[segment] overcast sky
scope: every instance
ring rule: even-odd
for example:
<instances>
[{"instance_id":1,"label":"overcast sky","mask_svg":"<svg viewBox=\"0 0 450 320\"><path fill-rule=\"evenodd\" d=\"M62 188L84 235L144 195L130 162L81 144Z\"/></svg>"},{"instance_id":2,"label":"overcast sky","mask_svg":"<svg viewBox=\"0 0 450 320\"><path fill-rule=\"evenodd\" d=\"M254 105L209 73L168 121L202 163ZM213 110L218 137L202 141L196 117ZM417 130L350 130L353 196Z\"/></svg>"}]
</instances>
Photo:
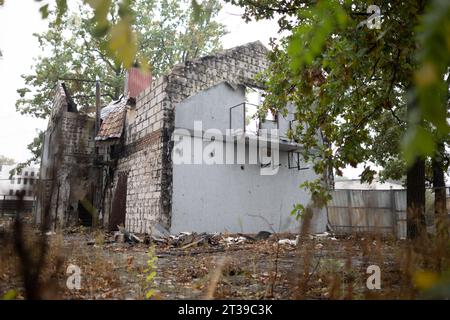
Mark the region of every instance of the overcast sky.
<instances>
[{"instance_id":1,"label":"overcast sky","mask_svg":"<svg viewBox=\"0 0 450 320\"><path fill-rule=\"evenodd\" d=\"M20 75L29 73L33 62L33 57L36 57L40 52L38 44L32 35L32 33L44 30L46 24L40 17L38 9L40 4L30 0L14 1L6 0L4 7L0 7L0 48L3 54L3 58L0 58L0 154L13 158L18 161L23 161L31 156L26 147L36 135L36 129L45 129L45 121L41 120L37 120L31 117L23 116L15 112L15 102L18 97L16 90L24 85Z\"/></svg>"},{"instance_id":2,"label":"overcast sky","mask_svg":"<svg viewBox=\"0 0 450 320\"><path fill-rule=\"evenodd\" d=\"M24 86L21 74L29 74L34 60L41 52L39 45L32 33L45 31L46 21L41 19L38 9L41 3L31 0L23 0L19 1L7 0L4 6L0 8L0 48L4 56L0 60L0 154L22 162L32 156L26 147L36 135L37 130L44 130L47 124L45 120L36 119L32 117L21 115L15 111L15 103L18 98L17 89ZM254 22L247 24L240 18L241 8L226 4L217 19L227 26L229 33L223 39L224 48L229 48L249 42L259 40L268 46L269 38L277 36L277 26L275 21L266 21ZM355 176L352 171L345 175Z\"/></svg>"}]
</instances>

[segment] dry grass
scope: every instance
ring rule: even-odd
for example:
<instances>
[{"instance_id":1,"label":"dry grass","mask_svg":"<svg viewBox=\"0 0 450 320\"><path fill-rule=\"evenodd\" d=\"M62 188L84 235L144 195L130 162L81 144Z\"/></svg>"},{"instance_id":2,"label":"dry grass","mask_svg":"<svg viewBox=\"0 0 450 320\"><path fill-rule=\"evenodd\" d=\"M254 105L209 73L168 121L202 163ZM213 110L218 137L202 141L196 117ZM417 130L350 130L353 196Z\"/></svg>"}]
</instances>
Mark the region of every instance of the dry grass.
<instances>
[{"instance_id":1,"label":"dry grass","mask_svg":"<svg viewBox=\"0 0 450 320\"><path fill-rule=\"evenodd\" d=\"M383 238L378 235L355 235L336 239L313 237L303 234L297 247L278 244L277 238L288 236L293 239L296 235L280 235L264 240L228 246L223 250L212 250L208 247L191 247L184 250L162 246L156 248L157 262L157 275L154 282L156 299L202 298L213 299L392 299L449 298L450 245L448 241L444 243L431 236L412 242ZM59 233L49 236L49 244L45 267L40 275L43 299L145 299L145 271L148 247L142 244L131 247L124 244L109 244L105 242L106 235L101 231L81 230L75 234ZM15 254L10 233L0 243L0 296L14 290L18 299L24 298L24 293L18 259ZM65 283L67 278L66 269L69 264L79 265L82 271L82 281L81 290L67 290ZM378 265L381 270L381 290L369 290L366 286L368 265ZM40 233L35 230L26 225L26 247L32 247Z\"/></svg>"}]
</instances>

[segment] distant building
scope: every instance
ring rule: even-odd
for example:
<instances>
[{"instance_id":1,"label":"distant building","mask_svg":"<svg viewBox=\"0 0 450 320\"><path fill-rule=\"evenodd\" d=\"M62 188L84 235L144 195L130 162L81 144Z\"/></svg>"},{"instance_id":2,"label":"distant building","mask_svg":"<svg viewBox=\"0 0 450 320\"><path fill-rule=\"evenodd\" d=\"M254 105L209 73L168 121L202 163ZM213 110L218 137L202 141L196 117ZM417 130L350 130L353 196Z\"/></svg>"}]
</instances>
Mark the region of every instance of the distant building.
<instances>
[{"instance_id":1,"label":"distant building","mask_svg":"<svg viewBox=\"0 0 450 320\"><path fill-rule=\"evenodd\" d=\"M389 189L398 190L405 189L403 185L400 181L388 180L384 182L374 179L371 184L367 183L368 182L361 183L360 179L342 179L337 178L335 181L335 189L337 190L341 189L364 190L391 190Z\"/></svg>"},{"instance_id":2,"label":"distant building","mask_svg":"<svg viewBox=\"0 0 450 320\"><path fill-rule=\"evenodd\" d=\"M25 191L24 201L23 207L26 209L31 209L35 198L37 182L39 175L39 168L28 167L24 168L20 174L17 174L10 177L10 171L16 166L12 165L0 165L0 210L5 211L14 211L17 205L16 200L17 200L16 193L21 191Z\"/></svg>"}]
</instances>

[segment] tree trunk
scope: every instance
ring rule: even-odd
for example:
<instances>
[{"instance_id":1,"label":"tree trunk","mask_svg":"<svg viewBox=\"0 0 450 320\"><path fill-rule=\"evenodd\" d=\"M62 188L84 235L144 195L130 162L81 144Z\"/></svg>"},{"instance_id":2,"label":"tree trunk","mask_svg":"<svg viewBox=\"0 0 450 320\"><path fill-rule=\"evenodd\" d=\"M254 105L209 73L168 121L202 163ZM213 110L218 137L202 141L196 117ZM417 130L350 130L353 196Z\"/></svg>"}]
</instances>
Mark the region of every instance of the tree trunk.
<instances>
[{"instance_id":1,"label":"tree trunk","mask_svg":"<svg viewBox=\"0 0 450 320\"><path fill-rule=\"evenodd\" d=\"M435 223L437 235L441 240L447 239L448 235L447 221L448 217L446 205L446 193L444 171L444 166L443 157L445 150L444 143L438 144L438 149L435 156L432 160L433 176L433 184L435 196L435 206L434 210L435 214Z\"/></svg>"},{"instance_id":2,"label":"tree trunk","mask_svg":"<svg viewBox=\"0 0 450 320\"><path fill-rule=\"evenodd\" d=\"M425 212L425 159L417 155L412 165L407 169L407 205L406 209L407 217L407 239L413 239L417 238L426 231ZM420 121L412 120L416 117L410 116L416 112L419 106L415 97L407 101L407 113L410 120L407 126L411 127L420 126ZM407 87L411 88L413 87L409 86Z\"/></svg>"},{"instance_id":3,"label":"tree trunk","mask_svg":"<svg viewBox=\"0 0 450 320\"><path fill-rule=\"evenodd\" d=\"M408 169L407 176L407 239L414 239L424 232L426 227L425 218L425 162L422 158L417 158L414 164Z\"/></svg>"}]
</instances>

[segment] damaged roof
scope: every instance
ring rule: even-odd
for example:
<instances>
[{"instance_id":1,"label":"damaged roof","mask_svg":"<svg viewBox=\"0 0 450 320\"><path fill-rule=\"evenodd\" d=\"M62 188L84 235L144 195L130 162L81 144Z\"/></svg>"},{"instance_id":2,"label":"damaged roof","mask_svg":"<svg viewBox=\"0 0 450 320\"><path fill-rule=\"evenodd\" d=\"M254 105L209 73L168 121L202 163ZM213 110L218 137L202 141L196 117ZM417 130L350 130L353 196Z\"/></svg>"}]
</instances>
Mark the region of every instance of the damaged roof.
<instances>
[{"instance_id":1,"label":"damaged roof","mask_svg":"<svg viewBox=\"0 0 450 320\"><path fill-rule=\"evenodd\" d=\"M102 123L100 127L99 131L95 139L97 141L101 140L105 140L117 138L121 137L123 130L126 111L126 99L122 97L121 99L112 102L101 110L101 115Z\"/></svg>"},{"instance_id":2,"label":"damaged roof","mask_svg":"<svg viewBox=\"0 0 450 320\"><path fill-rule=\"evenodd\" d=\"M114 111L122 105L126 100L123 95L121 95L118 100L113 101L101 109L100 114L101 119L103 120L108 116L110 112Z\"/></svg>"}]
</instances>

